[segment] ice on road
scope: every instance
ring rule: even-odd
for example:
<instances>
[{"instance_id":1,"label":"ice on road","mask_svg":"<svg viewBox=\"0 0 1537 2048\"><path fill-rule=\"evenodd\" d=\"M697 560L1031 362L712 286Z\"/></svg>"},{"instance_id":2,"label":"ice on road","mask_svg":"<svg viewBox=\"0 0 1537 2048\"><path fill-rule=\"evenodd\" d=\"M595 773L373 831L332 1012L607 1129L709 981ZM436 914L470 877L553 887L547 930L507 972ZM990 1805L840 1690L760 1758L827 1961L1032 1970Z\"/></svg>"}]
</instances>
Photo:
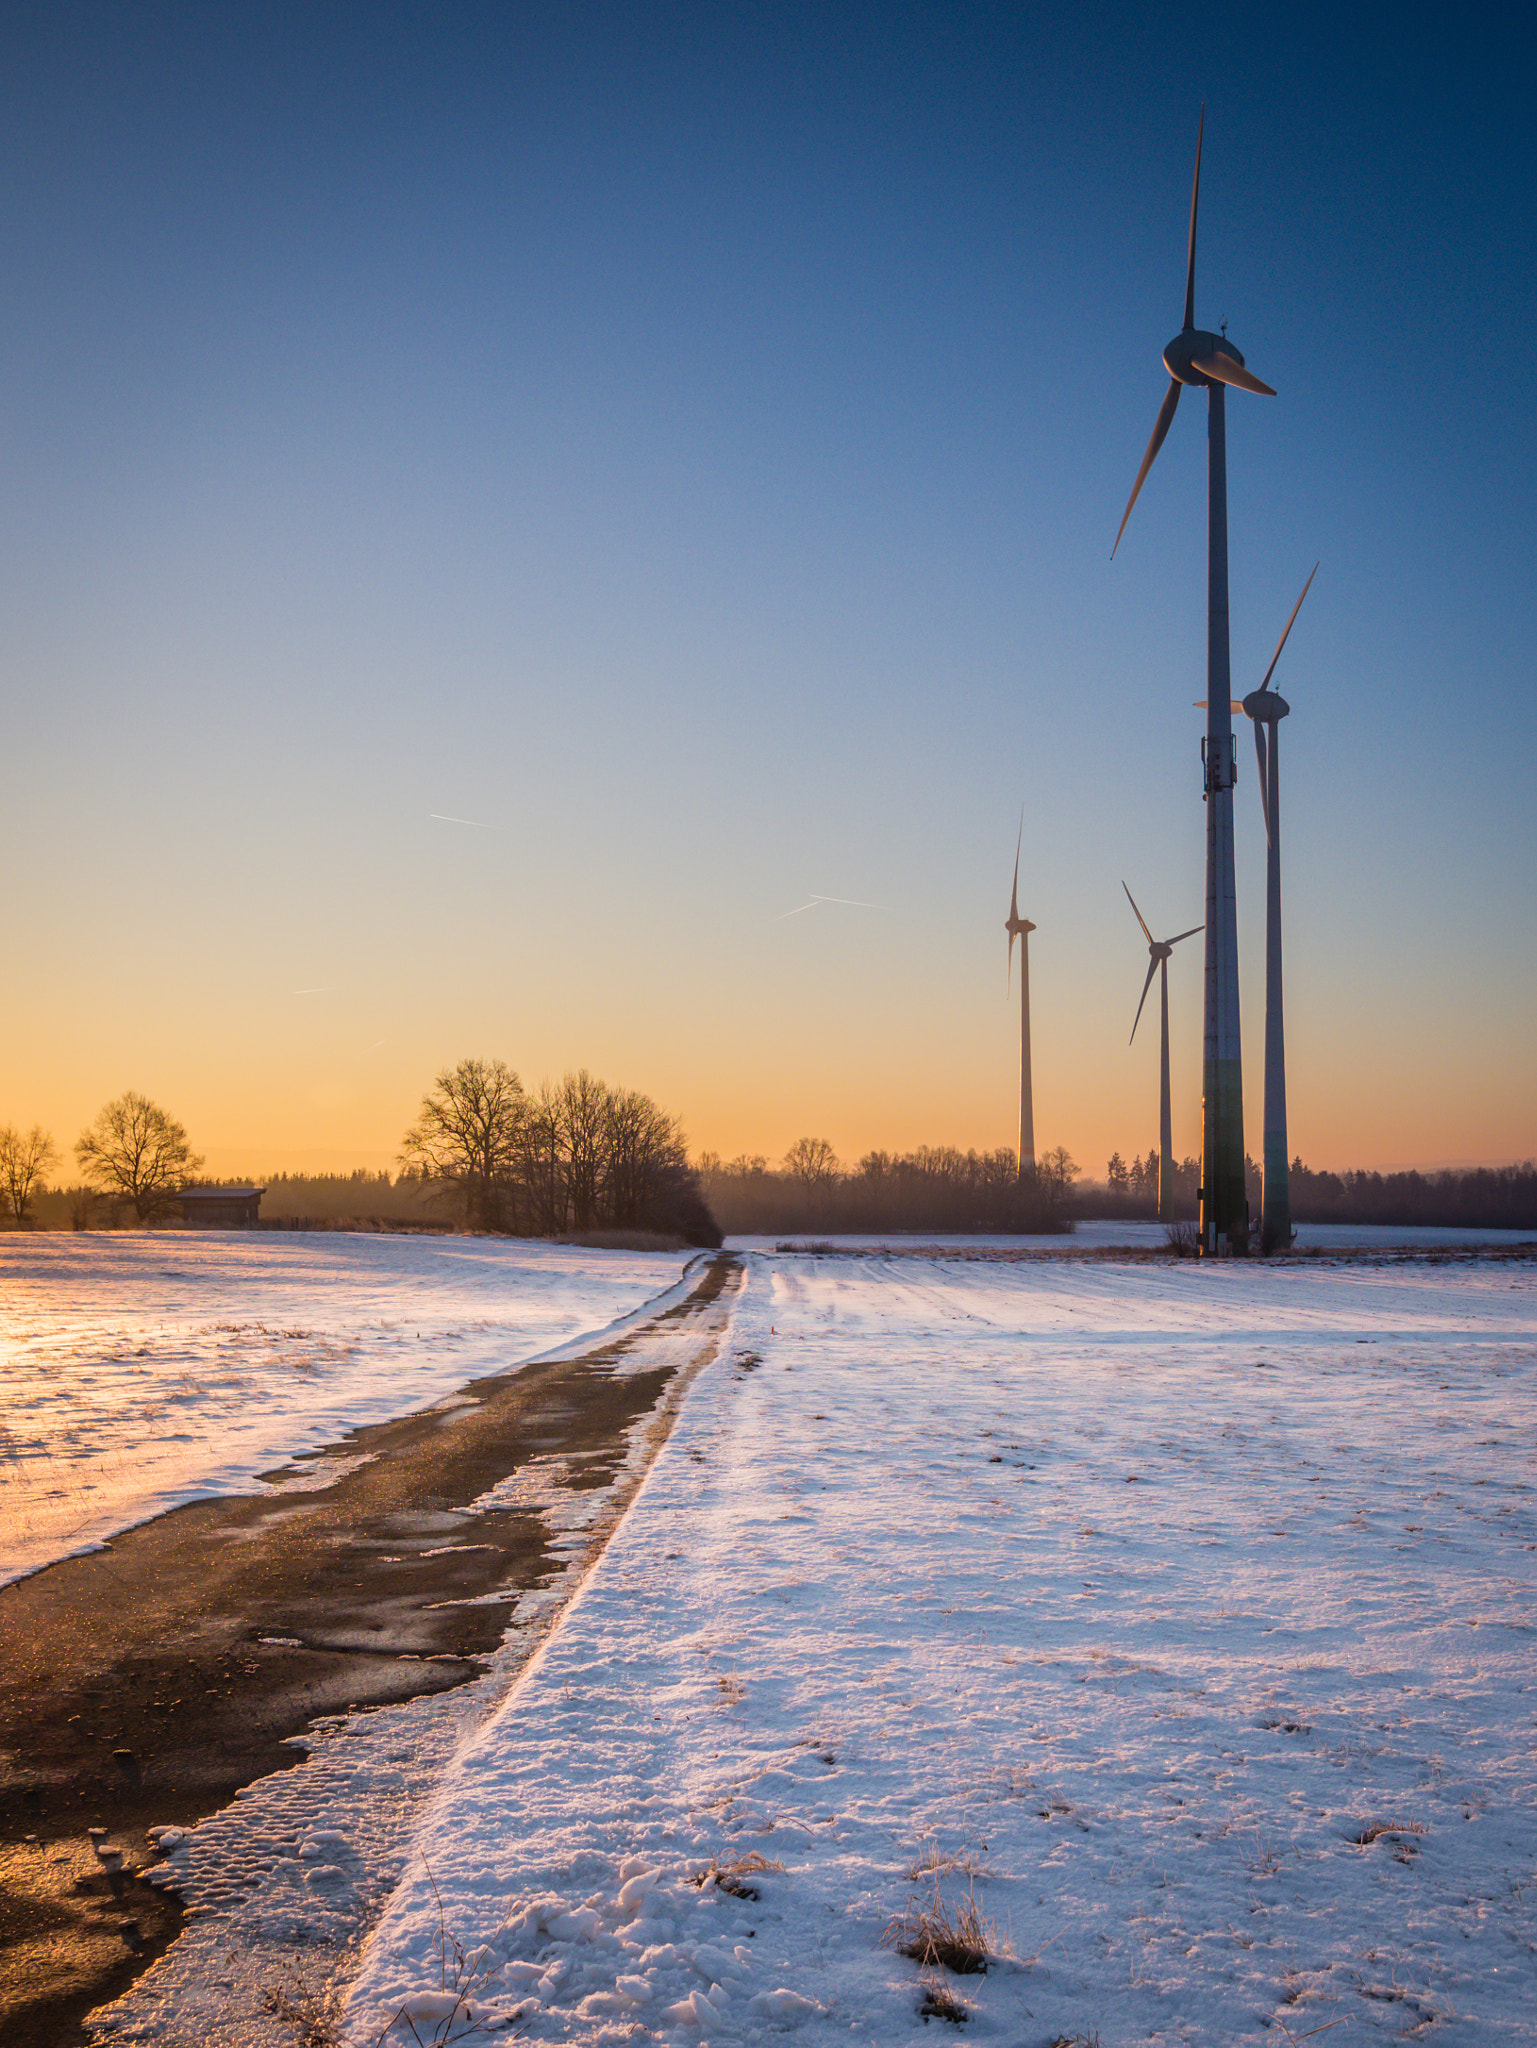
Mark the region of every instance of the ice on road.
<instances>
[{"instance_id":1,"label":"ice on road","mask_svg":"<svg viewBox=\"0 0 1537 2048\"><path fill-rule=\"evenodd\" d=\"M413 1860L366 1952L347 2020L350 2043L505 2039L570 2042L894 2042L935 2037L920 2002L938 1992L964 2005L964 2038L1039 2047L1061 2041L1233 2044L1430 2038L1460 2048L1530 2041L1537 1971L1537 1458L1537 1289L1530 1266L1032 1265L757 1257L730 1332L603 1558L495 1719L459 1753L428 1810ZM985 1975L925 1974L882 1937L935 1899L953 1915L974 1902L993 1949Z\"/></svg>"}]
</instances>

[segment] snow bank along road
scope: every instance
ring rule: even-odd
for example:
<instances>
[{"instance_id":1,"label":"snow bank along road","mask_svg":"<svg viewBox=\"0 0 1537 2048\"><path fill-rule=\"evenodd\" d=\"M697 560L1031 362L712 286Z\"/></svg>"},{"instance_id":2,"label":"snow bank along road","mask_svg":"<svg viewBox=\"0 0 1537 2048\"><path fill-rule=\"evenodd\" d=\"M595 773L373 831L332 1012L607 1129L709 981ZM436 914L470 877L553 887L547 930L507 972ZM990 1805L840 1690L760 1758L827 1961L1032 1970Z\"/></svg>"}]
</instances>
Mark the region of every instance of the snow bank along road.
<instances>
[{"instance_id":1,"label":"snow bank along road","mask_svg":"<svg viewBox=\"0 0 1537 2048\"><path fill-rule=\"evenodd\" d=\"M634 1311L681 1278L685 1255L616 1253L502 1240L325 1233L152 1233L0 1236L0 1584L193 1497L249 1490L257 1475L307 1449L333 1444L351 1427L414 1411L478 1375L496 1372Z\"/></svg>"},{"instance_id":2,"label":"snow bank along road","mask_svg":"<svg viewBox=\"0 0 1537 2048\"><path fill-rule=\"evenodd\" d=\"M359 1429L333 1450L301 1461L254 1492L197 1501L0 1589L0 2031L8 2048L33 2040L58 2048L70 2011L98 2000L175 1929L164 1898L132 1873L99 1868L85 1828L109 1824L129 1851L150 1823L187 1824L295 1756L282 1744L314 1718L368 1701L404 1700L476 1677L482 1657L501 1642L512 1602L531 1620L636 1480L690 1374L718 1342L733 1261L707 1259L666 1305L620 1321L596 1343L463 1386L420 1414ZM408 1384L398 1375L389 1392L398 1407Z\"/></svg>"},{"instance_id":3,"label":"snow bank along road","mask_svg":"<svg viewBox=\"0 0 1537 2048\"><path fill-rule=\"evenodd\" d=\"M1537 2010L1537 1662L1535 1656L1537 1301L1533 1267L1020 1266L772 1257L755 1260L729 1334L600 1562L499 1711L461 1745L418 1827L414 1852L362 1960L345 2025L348 2042L447 2040L889 2043L925 2038L924 1988L965 2005L964 2037L1036 2048L1066 2041L1232 2044L1423 2039L1463 2048L1532 2041ZM990 1932L986 1975L928 1974L881 1941L890 1924L935 1899L954 1917L972 1901ZM317 1889L344 1881L374 1792L362 1771L319 1835L290 1852Z\"/></svg>"}]
</instances>

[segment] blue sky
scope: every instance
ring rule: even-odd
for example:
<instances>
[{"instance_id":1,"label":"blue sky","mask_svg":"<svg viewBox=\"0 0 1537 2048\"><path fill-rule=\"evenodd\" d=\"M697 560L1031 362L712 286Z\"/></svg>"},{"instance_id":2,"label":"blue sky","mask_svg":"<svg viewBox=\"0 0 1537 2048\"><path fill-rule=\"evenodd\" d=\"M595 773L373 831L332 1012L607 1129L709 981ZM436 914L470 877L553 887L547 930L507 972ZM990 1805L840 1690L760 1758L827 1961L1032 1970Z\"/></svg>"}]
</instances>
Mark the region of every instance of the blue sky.
<instances>
[{"instance_id":1,"label":"blue sky","mask_svg":"<svg viewBox=\"0 0 1537 2048\"><path fill-rule=\"evenodd\" d=\"M1326 1164L1521 1158L1537 1150L1532 504L1533 62L1508 15L1274 9L1227 24L1146 9L891 7L188 9L13 8L3 30L0 592L16 1000L0 1029L0 1119L45 1120L65 1141L121 1086L163 1098L218 1165L388 1158L432 1070L467 1051L503 1054L531 1079L579 1063L657 1094L713 1149L776 1152L808 1130L852 1156L869 1145L1010 1140L1013 1056L1001 927L1021 805L1036 1014L1037 1131L1092 1167L1156 1134L1156 1035L1125 1045L1146 958L1119 883L1170 931L1200 917L1203 850L1196 699L1204 694L1204 419L1188 396L1112 566L1109 547L1166 382L1159 352L1179 325L1195 119L1208 105L1196 315L1231 334L1279 397L1229 401L1234 683L1252 688L1314 559L1323 564L1284 658L1288 1013L1293 1149ZM1247 756L1238 812L1250 1149L1258 1150L1264 840ZM1198 957L1174 973L1176 1144L1198 1145ZM779 917L814 890L881 905Z\"/></svg>"}]
</instances>

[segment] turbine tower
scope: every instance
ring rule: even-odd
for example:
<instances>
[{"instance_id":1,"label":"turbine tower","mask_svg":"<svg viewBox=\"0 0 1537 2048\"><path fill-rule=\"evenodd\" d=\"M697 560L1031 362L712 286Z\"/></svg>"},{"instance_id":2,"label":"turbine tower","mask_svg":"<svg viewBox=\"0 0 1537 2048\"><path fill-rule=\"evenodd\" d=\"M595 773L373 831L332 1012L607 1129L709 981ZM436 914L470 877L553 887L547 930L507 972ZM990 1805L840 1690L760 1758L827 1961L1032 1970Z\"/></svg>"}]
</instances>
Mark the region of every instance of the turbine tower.
<instances>
[{"instance_id":1,"label":"turbine tower","mask_svg":"<svg viewBox=\"0 0 1537 2048\"><path fill-rule=\"evenodd\" d=\"M1159 1149L1158 1220L1166 1223L1174 1220L1171 1174L1172 1138L1167 977L1167 963L1175 945L1203 928L1198 926L1164 941L1154 940L1123 879L1123 888L1149 946L1150 962L1129 1043L1133 1041L1155 970L1161 970L1160 1144Z\"/></svg>"},{"instance_id":2,"label":"turbine tower","mask_svg":"<svg viewBox=\"0 0 1537 2048\"><path fill-rule=\"evenodd\" d=\"M1262 1244L1264 1253L1288 1248L1293 1240L1289 1203L1289 1177L1283 1020L1278 739L1280 720L1289 714L1289 705L1269 683L1317 569L1316 563L1282 634L1262 684L1241 702L1253 725L1261 796L1267 835L1267 913Z\"/></svg>"},{"instance_id":3,"label":"turbine tower","mask_svg":"<svg viewBox=\"0 0 1537 2048\"><path fill-rule=\"evenodd\" d=\"M1194 279L1203 107L1191 201L1183 329L1165 348L1163 359L1171 380L1121 522L1117 547L1144 481L1170 429L1183 384L1208 390L1208 522L1207 734L1203 749L1207 847L1206 868L1202 1170L1200 1222L1202 1253L1247 1251L1248 1219L1245 1178L1232 796L1236 767L1230 696L1225 435L1225 390L1229 386L1270 396L1275 392L1245 369L1243 356L1223 335L1195 328Z\"/></svg>"},{"instance_id":4,"label":"turbine tower","mask_svg":"<svg viewBox=\"0 0 1537 2048\"><path fill-rule=\"evenodd\" d=\"M1021 1053L1018 1148L1020 1177L1034 1172L1036 1166L1033 1128L1028 953L1028 935L1037 927L1019 916L1017 901L1017 884L1022 825L1021 821L1009 915L1006 926L1009 938L1009 975L1011 980L1014 942L1017 935L1021 942L1022 975L1021 984Z\"/></svg>"}]
</instances>

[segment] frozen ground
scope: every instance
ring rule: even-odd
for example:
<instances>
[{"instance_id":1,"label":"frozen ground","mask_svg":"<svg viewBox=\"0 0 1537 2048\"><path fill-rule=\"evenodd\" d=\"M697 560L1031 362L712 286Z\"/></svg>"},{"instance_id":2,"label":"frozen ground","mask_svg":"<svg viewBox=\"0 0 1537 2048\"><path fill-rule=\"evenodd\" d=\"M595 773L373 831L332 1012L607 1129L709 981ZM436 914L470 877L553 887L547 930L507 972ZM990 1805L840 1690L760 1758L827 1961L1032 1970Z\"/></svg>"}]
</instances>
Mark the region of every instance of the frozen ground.
<instances>
[{"instance_id":1,"label":"frozen ground","mask_svg":"<svg viewBox=\"0 0 1537 2048\"><path fill-rule=\"evenodd\" d=\"M499 1372L625 1316L680 1279L685 1255L620 1253L482 1239L323 1233L173 1233L0 1236L0 1584L188 1499L250 1488L256 1475L342 1438L351 1428L419 1410L476 1376Z\"/></svg>"},{"instance_id":2,"label":"frozen ground","mask_svg":"<svg viewBox=\"0 0 1537 2048\"><path fill-rule=\"evenodd\" d=\"M970 2014L963 2037L1037 2048L1064 2041L1233 2044L1416 2038L1467 2048L1530 2041L1537 1952L1537 1455L1537 1278L1530 1267L1028 1266L757 1258L730 1331L601 1561L495 1716L468 1734L445 1772L353 1990L348 2041L529 2041L882 2043L925 2038L919 1967L881 1943L891 1925L938 1896L953 1914L974 1897L996 1958L986 1973L947 1980ZM364 1773L326 1835L286 1853L342 1876L372 1795ZM737 1896L706 1873L761 1857Z\"/></svg>"}]
</instances>

